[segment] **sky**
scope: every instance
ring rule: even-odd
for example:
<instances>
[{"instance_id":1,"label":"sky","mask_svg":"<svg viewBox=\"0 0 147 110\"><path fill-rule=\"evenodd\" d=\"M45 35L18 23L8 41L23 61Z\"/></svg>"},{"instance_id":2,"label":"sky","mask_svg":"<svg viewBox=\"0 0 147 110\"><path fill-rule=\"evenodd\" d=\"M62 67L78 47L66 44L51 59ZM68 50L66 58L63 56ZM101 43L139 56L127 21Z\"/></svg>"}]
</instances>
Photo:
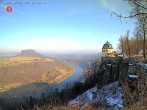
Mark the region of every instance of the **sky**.
<instances>
[{"instance_id":1,"label":"sky","mask_svg":"<svg viewBox=\"0 0 147 110\"><path fill-rule=\"evenodd\" d=\"M124 35L128 29L133 33L134 27L134 20L126 20L117 18L113 13L112 17L111 15L113 11L124 15L128 14L131 8L127 3L122 0L35 0L0 0L0 52L13 51L19 51L23 49L34 49L38 51L48 51L46 52L53 51L59 52L82 51L89 51L100 52L103 45L107 40L113 45L114 49L117 49L118 41L120 35ZM11 13L6 12L6 7L10 5L13 7L13 12ZM23 4L17 4L21 2ZM6 4L10 2L12 4ZM37 2L40 1L40 4ZM24 3L28 2L29 4Z\"/></svg>"}]
</instances>

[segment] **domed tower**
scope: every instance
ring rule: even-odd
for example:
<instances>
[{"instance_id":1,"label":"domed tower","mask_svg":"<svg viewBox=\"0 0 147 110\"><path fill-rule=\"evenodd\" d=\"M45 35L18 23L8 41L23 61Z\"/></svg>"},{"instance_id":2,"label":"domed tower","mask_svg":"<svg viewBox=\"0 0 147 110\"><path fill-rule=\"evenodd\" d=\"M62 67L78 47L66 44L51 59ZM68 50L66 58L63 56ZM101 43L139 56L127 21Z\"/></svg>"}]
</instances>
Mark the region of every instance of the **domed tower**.
<instances>
[{"instance_id":1,"label":"domed tower","mask_svg":"<svg viewBox=\"0 0 147 110\"><path fill-rule=\"evenodd\" d=\"M114 57L112 43L111 45L108 41L103 45L102 50L102 57Z\"/></svg>"}]
</instances>

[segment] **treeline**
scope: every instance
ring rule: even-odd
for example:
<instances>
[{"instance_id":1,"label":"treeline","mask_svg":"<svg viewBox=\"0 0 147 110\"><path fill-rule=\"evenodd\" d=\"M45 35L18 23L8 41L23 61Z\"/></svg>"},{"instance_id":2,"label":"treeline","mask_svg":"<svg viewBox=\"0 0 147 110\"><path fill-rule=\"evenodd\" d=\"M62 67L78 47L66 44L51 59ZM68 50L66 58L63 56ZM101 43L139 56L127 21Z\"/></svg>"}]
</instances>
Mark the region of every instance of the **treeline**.
<instances>
[{"instance_id":1,"label":"treeline","mask_svg":"<svg viewBox=\"0 0 147 110\"><path fill-rule=\"evenodd\" d=\"M141 55L139 56L143 55L143 49L144 43L143 42L143 38L140 36L129 37L129 35L130 31L128 31L127 30L126 35L120 36L119 41L119 45L118 46L120 50L121 48L123 56L125 56L125 55L130 57L137 56ZM146 46L147 44L147 43L145 44Z\"/></svg>"},{"instance_id":2,"label":"treeline","mask_svg":"<svg viewBox=\"0 0 147 110\"><path fill-rule=\"evenodd\" d=\"M129 18L129 19L132 18L136 20L134 34L133 32L133 37L131 37L129 36L130 32L131 31L127 31L125 35L120 36L119 41L119 47L122 51L123 55L126 55L130 57L136 55L140 54L141 55L145 58L146 58L147 48L147 44L146 40L147 34L147 3L146 5L147 1L145 0L126 0L128 3L132 8L131 13L130 11L130 15L126 16L119 14L114 12L118 17L126 19Z\"/></svg>"}]
</instances>

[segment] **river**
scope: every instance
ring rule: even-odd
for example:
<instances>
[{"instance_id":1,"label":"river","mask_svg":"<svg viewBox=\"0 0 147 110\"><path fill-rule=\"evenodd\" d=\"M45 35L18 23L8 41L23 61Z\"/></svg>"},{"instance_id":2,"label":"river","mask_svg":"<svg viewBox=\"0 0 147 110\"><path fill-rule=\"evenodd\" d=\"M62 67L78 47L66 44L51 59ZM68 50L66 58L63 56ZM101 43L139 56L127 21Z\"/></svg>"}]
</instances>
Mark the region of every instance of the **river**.
<instances>
[{"instance_id":1,"label":"river","mask_svg":"<svg viewBox=\"0 0 147 110\"><path fill-rule=\"evenodd\" d=\"M74 72L76 73L74 73L68 78L62 82L60 82L62 83L58 85L55 87L59 89L60 92L61 90L73 85L75 81L77 81L82 77L84 69L83 71L83 68L82 68L78 66L75 65L73 66L76 71Z\"/></svg>"},{"instance_id":2,"label":"river","mask_svg":"<svg viewBox=\"0 0 147 110\"><path fill-rule=\"evenodd\" d=\"M59 84L56 84L56 83L48 85L49 84L45 85L47 84L42 85L47 87L44 88L44 90L35 92L30 95L35 98L40 98L42 93L49 94L53 92L57 87L59 91L59 92L63 89L65 89L70 86L70 87L74 85L73 84L77 81L79 81L79 80L83 75L83 73L84 69L78 66L74 65L72 65L76 71L68 78L64 80L64 81Z\"/></svg>"},{"instance_id":3,"label":"river","mask_svg":"<svg viewBox=\"0 0 147 110\"><path fill-rule=\"evenodd\" d=\"M59 84L54 83L49 85L46 87L45 88L43 91L39 91L32 94L31 96L36 97L34 98L39 98L40 97L42 92L46 93L47 94L52 93L57 87L60 92L62 89L65 89L70 86L70 87L74 85L73 84L77 81L79 81L79 80L83 75L83 73L84 69L78 66L74 65L72 65L76 71L69 77Z\"/></svg>"}]
</instances>

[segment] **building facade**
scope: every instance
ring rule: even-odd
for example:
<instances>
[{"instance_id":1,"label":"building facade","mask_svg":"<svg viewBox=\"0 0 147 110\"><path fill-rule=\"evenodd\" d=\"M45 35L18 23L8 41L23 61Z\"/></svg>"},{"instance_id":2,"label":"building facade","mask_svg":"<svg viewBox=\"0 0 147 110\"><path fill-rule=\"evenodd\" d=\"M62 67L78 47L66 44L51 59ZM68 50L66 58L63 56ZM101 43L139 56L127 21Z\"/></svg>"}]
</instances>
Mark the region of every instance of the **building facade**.
<instances>
[{"instance_id":1,"label":"building facade","mask_svg":"<svg viewBox=\"0 0 147 110\"><path fill-rule=\"evenodd\" d=\"M108 41L103 45L102 50L102 57L114 57L114 52L112 44L111 45Z\"/></svg>"}]
</instances>

